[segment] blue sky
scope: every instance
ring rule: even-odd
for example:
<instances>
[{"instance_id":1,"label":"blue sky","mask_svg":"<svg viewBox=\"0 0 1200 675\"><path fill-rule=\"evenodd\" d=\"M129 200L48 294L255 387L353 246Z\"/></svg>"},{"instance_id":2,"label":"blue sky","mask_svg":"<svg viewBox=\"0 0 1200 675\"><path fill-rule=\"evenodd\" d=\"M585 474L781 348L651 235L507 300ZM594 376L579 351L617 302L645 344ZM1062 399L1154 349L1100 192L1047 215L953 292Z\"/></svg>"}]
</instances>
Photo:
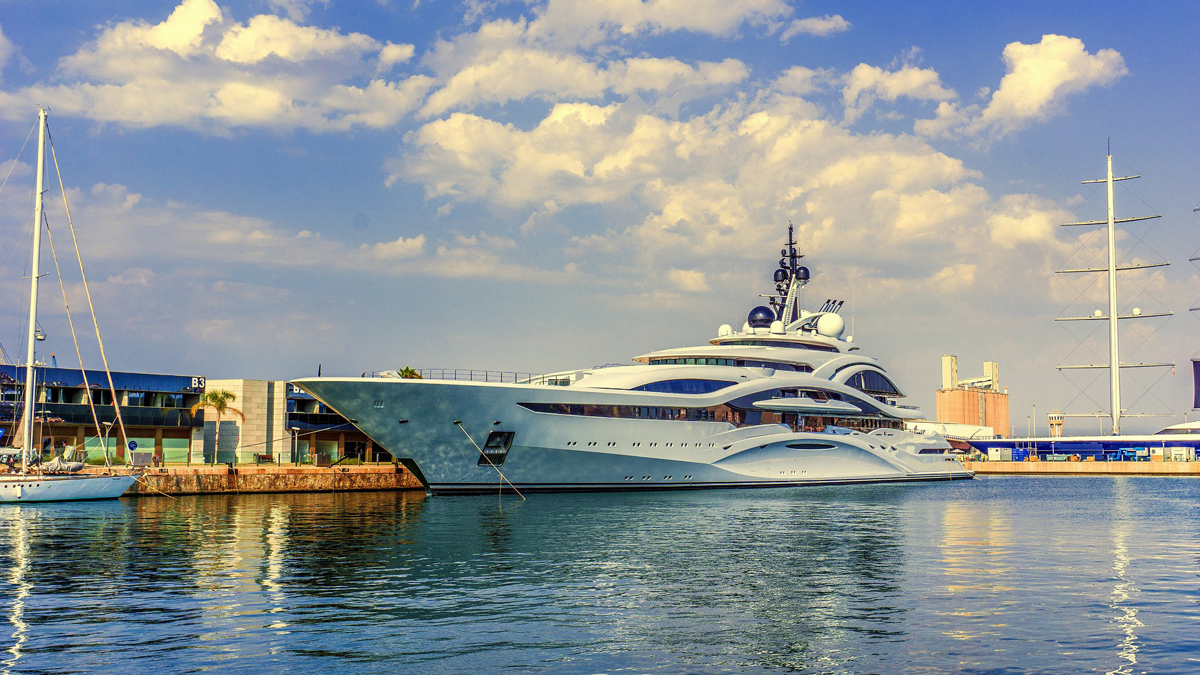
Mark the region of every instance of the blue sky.
<instances>
[{"instance_id":1,"label":"blue sky","mask_svg":"<svg viewBox=\"0 0 1200 675\"><path fill-rule=\"evenodd\" d=\"M931 417L942 353L956 353L966 375L997 359L1017 427L1032 408L1092 412L1106 401L1104 380L1077 388L1055 370L1057 364L1096 360L1097 336L1071 334L1052 318L1097 308L1098 289L1052 271L1096 256L1098 240L1056 227L1065 220L1103 216L1103 194L1078 182L1102 176L1105 144L1110 136L1119 172L1145 175L1117 191L1120 215L1164 214L1121 239L1125 261L1171 260L1172 268L1131 278L1123 305L1176 311L1169 321L1126 328L1128 361L1188 361L1198 348L1196 319L1185 312L1200 294L1200 280L1187 259L1200 245L1198 148L1195 34L1200 15L1196 3L877 3L764 0L341 3L297 0L226 3L38 3L3 0L0 7L0 167L13 175L0 197L3 344L12 357L21 353L33 156L29 148L12 164L42 104L51 107L51 125L114 368L228 377L280 378L400 367L462 367L543 372L609 362L710 338L721 323L738 324L765 291L788 220L795 222L814 277L809 299L846 298L856 342L881 361ZM1135 411L1183 410L1190 400L1190 380L1182 367L1176 375L1129 374L1125 404ZM48 351L72 353L56 285L43 290ZM50 226L66 226L57 205Z\"/></svg>"}]
</instances>

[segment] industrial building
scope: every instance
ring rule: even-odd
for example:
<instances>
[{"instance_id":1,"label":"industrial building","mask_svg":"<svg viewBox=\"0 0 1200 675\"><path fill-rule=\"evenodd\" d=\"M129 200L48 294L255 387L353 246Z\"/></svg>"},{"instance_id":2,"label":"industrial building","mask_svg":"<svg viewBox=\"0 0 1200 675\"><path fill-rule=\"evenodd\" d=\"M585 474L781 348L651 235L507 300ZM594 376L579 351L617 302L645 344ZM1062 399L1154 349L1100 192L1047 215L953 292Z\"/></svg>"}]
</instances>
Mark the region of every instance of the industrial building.
<instances>
[{"instance_id":1,"label":"industrial building","mask_svg":"<svg viewBox=\"0 0 1200 675\"><path fill-rule=\"evenodd\" d=\"M959 379L957 355L943 355L942 360L942 388L936 392L936 407L937 421L941 423L989 427L996 438L1007 438L1010 434L1008 388L1001 390L999 383L998 362L984 362L984 376Z\"/></svg>"}]
</instances>

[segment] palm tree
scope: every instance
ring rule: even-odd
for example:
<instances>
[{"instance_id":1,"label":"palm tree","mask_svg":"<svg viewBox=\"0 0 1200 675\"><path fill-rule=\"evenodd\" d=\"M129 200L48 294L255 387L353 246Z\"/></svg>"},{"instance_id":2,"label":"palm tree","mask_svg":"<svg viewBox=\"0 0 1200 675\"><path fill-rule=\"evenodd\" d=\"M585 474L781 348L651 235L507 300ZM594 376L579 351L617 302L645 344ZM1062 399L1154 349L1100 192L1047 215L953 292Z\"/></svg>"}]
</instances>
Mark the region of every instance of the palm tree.
<instances>
[{"instance_id":1,"label":"palm tree","mask_svg":"<svg viewBox=\"0 0 1200 675\"><path fill-rule=\"evenodd\" d=\"M422 379L422 377L418 371L409 366L406 366L398 372L400 377L406 379Z\"/></svg>"},{"instance_id":2,"label":"palm tree","mask_svg":"<svg viewBox=\"0 0 1200 675\"><path fill-rule=\"evenodd\" d=\"M213 463L215 465L219 449L219 437L221 416L227 413L237 414L244 423L246 418L242 411L228 405L232 401L236 400L236 395L226 390L218 390L214 391L207 391L197 403L190 408L193 415L203 408L212 408L216 413L216 420ZM191 451L188 455L188 463L190 466Z\"/></svg>"}]
</instances>

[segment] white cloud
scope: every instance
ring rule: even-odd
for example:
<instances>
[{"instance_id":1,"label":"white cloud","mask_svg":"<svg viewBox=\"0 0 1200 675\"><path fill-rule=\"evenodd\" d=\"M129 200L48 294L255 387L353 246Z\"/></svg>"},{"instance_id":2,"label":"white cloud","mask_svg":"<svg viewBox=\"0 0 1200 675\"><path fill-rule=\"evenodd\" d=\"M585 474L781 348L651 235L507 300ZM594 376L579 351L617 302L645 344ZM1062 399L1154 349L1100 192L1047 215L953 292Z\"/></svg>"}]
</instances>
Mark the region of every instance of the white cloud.
<instances>
[{"instance_id":1,"label":"white cloud","mask_svg":"<svg viewBox=\"0 0 1200 675\"><path fill-rule=\"evenodd\" d=\"M695 270L675 269L670 269L667 274L667 279L673 286L682 291L689 292L702 292L710 290L704 272Z\"/></svg>"},{"instance_id":2,"label":"white cloud","mask_svg":"<svg viewBox=\"0 0 1200 675\"><path fill-rule=\"evenodd\" d=\"M640 267L710 272L696 263L727 265L774 247L781 221L795 220L800 238L824 257L849 258L887 270L922 270L934 255L951 264L974 264L983 275L1013 261L997 254L975 263L979 250L1009 250L1023 243L1040 243L1045 256L1053 249L1053 228L1039 227L1060 217L1053 204L1026 196L992 196L976 182L980 175L914 137L855 133L831 121L810 116L810 109L793 99L762 92L750 102L723 105L686 121L668 119L632 101L620 105L559 104L528 131L471 114L460 113L424 125L409 137L410 154L390 164L391 178L423 184L428 199L448 205L474 203L528 216L544 232L549 221L570 222L573 207L635 210L640 219L623 228L585 235L576 230L567 254L594 261L609 259L617 270L635 259ZM687 291L689 277L667 273L671 286Z\"/></svg>"},{"instance_id":3,"label":"white cloud","mask_svg":"<svg viewBox=\"0 0 1200 675\"><path fill-rule=\"evenodd\" d=\"M858 65L846 76L843 97L846 121L854 122L878 100L893 102L902 96L915 99L943 101L957 97L955 92L943 86L938 73L932 69L923 69L908 64L895 71L889 71L863 63Z\"/></svg>"},{"instance_id":4,"label":"white cloud","mask_svg":"<svg viewBox=\"0 0 1200 675\"><path fill-rule=\"evenodd\" d=\"M88 269L124 269L120 273L107 276L108 283L124 286L152 286L159 277L176 277L182 272L212 278L249 264L257 268L281 268L389 276L412 275L431 277L482 277L552 283L578 275L574 269L548 269L540 265L529 265L515 260L524 253L515 240L485 232L470 236L449 234L434 242L425 232L356 246L306 230L294 231L265 219L212 210L177 202L162 203L119 185L99 183L86 190L69 188L67 196ZM27 218L27 202L0 205L0 224L21 229ZM47 217L52 224L65 222L59 198L47 201ZM10 238L17 238L16 230L5 233Z\"/></svg>"},{"instance_id":5,"label":"white cloud","mask_svg":"<svg viewBox=\"0 0 1200 675\"><path fill-rule=\"evenodd\" d=\"M548 0L530 27L530 33L548 41L589 46L618 35L629 36L675 32L689 32L730 37L743 25L763 25L783 19L791 14L791 8L780 0L691 0L687 2L672 0Z\"/></svg>"},{"instance_id":6,"label":"white cloud","mask_svg":"<svg viewBox=\"0 0 1200 675\"><path fill-rule=\"evenodd\" d=\"M365 244L363 246L364 250L369 250L371 254L378 258L389 259L420 257L424 252L426 236L422 234L415 237L407 238L402 236L391 242L380 242L369 246Z\"/></svg>"},{"instance_id":7,"label":"white cloud","mask_svg":"<svg viewBox=\"0 0 1200 675\"><path fill-rule=\"evenodd\" d=\"M1113 49L1102 49L1093 54L1088 53L1083 42L1077 38L1048 34L1037 44L1009 43L1002 52L1007 72L985 107L974 105L961 107L948 101L939 105L934 119L916 121L915 132L930 136L987 136L999 138L1022 128L1035 121L1043 121L1064 112L1066 97L1093 87L1110 85L1128 73L1121 55Z\"/></svg>"},{"instance_id":8,"label":"white cloud","mask_svg":"<svg viewBox=\"0 0 1200 675\"><path fill-rule=\"evenodd\" d=\"M360 33L341 34L336 31L298 25L293 21L270 15L257 15L243 25L237 24L227 29L214 51L216 58L239 64L256 64L269 57L274 56L285 61L297 63L314 60L347 58L357 59L368 53L380 51L381 47L374 39Z\"/></svg>"},{"instance_id":9,"label":"white cloud","mask_svg":"<svg viewBox=\"0 0 1200 675\"><path fill-rule=\"evenodd\" d=\"M397 65L408 62L413 58L415 51L415 46L411 44L398 44L389 42L379 51L379 64L377 70L381 72L385 72L389 71Z\"/></svg>"},{"instance_id":10,"label":"white cloud","mask_svg":"<svg viewBox=\"0 0 1200 675\"><path fill-rule=\"evenodd\" d=\"M292 19L260 14L241 24L227 17L212 0L183 0L162 23L153 24L137 19L104 26L94 40L59 61L55 84L40 84L0 93L0 117L21 119L35 103L52 105L58 115L77 116L130 127L179 126L218 132L244 126L323 131L345 130L353 126L391 126L418 106L432 83L429 77L419 75L395 81L370 77L384 62L392 67L411 56L411 45L383 44L366 35L300 25Z\"/></svg>"},{"instance_id":11,"label":"white cloud","mask_svg":"<svg viewBox=\"0 0 1200 675\"><path fill-rule=\"evenodd\" d=\"M328 6L330 0L268 0L268 4L285 15L292 20L297 22L305 20L310 13L313 5L318 3L323 5Z\"/></svg>"},{"instance_id":12,"label":"white cloud","mask_svg":"<svg viewBox=\"0 0 1200 675\"><path fill-rule=\"evenodd\" d=\"M791 38L797 35L804 35L823 36L848 31L852 24L840 15L826 15L822 17L812 17L793 20L780 36L781 41L786 42Z\"/></svg>"},{"instance_id":13,"label":"white cloud","mask_svg":"<svg viewBox=\"0 0 1200 675\"><path fill-rule=\"evenodd\" d=\"M793 66L778 76L772 85L773 90L783 93L798 96L803 96L824 89L833 79L832 71L811 69L801 66Z\"/></svg>"},{"instance_id":14,"label":"white cloud","mask_svg":"<svg viewBox=\"0 0 1200 675\"><path fill-rule=\"evenodd\" d=\"M1013 194L1000 197L993 214L986 221L990 234L991 241L1000 246L1010 249L1021 244L1030 243L1045 244L1054 240L1054 234L1059 224L1069 220L1069 212L1059 207L1051 201L1028 194Z\"/></svg>"},{"instance_id":15,"label":"white cloud","mask_svg":"<svg viewBox=\"0 0 1200 675\"><path fill-rule=\"evenodd\" d=\"M12 42L4 35L2 28L0 28L0 82L3 82L3 71L15 53L16 49Z\"/></svg>"}]
</instances>

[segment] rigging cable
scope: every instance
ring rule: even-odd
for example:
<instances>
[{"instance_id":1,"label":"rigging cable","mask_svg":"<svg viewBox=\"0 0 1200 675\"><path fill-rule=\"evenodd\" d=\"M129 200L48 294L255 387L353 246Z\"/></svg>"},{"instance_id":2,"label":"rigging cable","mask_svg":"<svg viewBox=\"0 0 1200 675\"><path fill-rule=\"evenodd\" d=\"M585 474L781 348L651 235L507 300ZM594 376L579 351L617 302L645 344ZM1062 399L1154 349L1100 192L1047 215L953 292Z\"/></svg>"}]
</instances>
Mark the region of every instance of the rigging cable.
<instances>
[{"instance_id":1,"label":"rigging cable","mask_svg":"<svg viewBox=\"0 0 1200 675\"><path fill-rule=\"evenodd\" d=\"M89 408L96 428L97 437L101 437L101 429L86 372L83 362L65 288L65 284L57 256L51 229L44 216L47 237L50 245L62 296L79 365L82 376ZM104 454L106 466L109 466L107 441L105 443Z\"/></svg>"},{"instance_id":2,"label":"rigging cable","mask_svg":"<svg viewBox=\"0 0 1200 675\"><path fill-rule=\"evenodd\" d=\"M66 215L79 265L84 288L95 330L114 408L121 438L129 439L125 428L104 347L89 287L83 265L77 239L67 201L66 194L51 135L47 127L47 134L62 196ZM107 443L105 453L107 459Z\"/></svg>"},{"instance_id":3,"label":"rigging cable","mask_svg":"<svg viewBox=\"0 0 1200 675\"><path fill-rule=\"evenodd\" d=\"M524 501L526 497L507 479L499 468L477 444L463 426L461 420L455 420L454 423L467 437L480 453L488 462L497 472L505 484L506 482Z\"/></svg>"}]
</instances>

